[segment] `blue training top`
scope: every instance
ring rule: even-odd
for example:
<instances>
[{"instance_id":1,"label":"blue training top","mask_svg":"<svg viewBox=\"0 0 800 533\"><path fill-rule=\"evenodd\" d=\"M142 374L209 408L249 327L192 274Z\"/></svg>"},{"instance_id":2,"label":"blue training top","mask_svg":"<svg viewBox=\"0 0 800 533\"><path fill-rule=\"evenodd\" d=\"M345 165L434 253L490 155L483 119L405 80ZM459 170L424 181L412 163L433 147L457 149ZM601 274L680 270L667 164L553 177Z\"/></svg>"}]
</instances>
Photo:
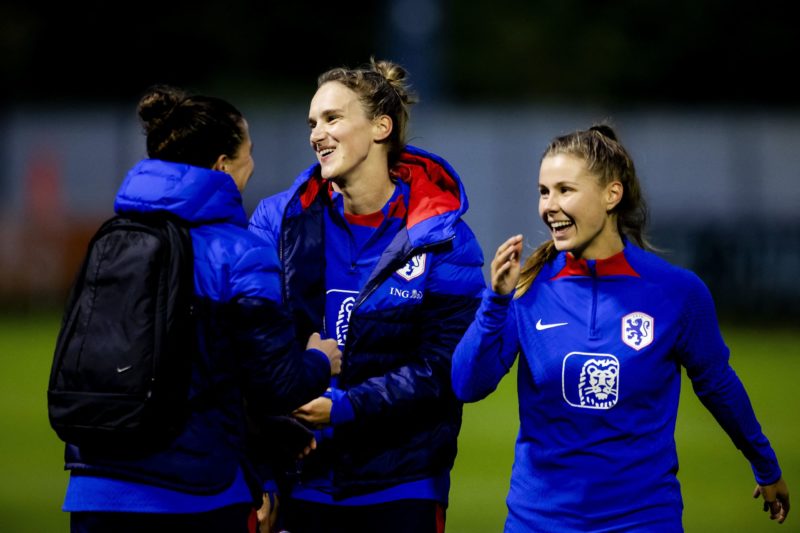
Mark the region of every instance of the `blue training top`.
<instances>
[{"instance_id":1,"label":"blue training top","mask_svg":"<svg viewBox=\"0 0 800 533\"><path fill-rule=\"evenodd\" d=\"M626 242L624 251L606 260L577 260L564 251L545 265L527 292L517 300L487 290L475 320L455 351L453 362L453 383L457 396L466 401L477 401L492 392L520 353L518 376L520 425L508 499L507 532L554 531L681 531L682 502L677 478L678 464L674 436L680 389L680 367L685 367L696 393L751 464L758 484L775 483L782 476L777 459L755 416L744 387L728 362L729 352L722 339L710 293L698 277Z\"/></svg>"}]
</instances>

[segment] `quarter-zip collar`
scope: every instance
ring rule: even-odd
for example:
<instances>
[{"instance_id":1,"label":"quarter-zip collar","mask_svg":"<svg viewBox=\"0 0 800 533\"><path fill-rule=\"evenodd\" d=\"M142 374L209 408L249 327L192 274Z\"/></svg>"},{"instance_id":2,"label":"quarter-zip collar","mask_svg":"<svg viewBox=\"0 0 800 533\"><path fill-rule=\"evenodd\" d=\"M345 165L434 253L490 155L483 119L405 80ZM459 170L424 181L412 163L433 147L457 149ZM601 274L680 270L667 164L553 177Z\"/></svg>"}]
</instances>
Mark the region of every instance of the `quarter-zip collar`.
<instances>
[{"instance_id":1,"label":"quarter-zip collar","mask_svg":"<svg viewBox=\"0 0 800 533\"><path fill-rule=\"evenodd\" d=\"M599 300L601 289L600 285L602 278L612 276L623 276L640 277L639 273L635 271L627 259L626 254L629 249L628 242L624 241L625 248L620 252L608 258L602 259L578 259L570 252L560 252L553 264L553 271L557 272L549 281L582 278L589 278L591 295L589 305L588 330L588 338L592 340L600 339L601 335L597 325L597 316Z\"/></svg>"},{"instance_id":2,"label":"quarter-zip collar","mask_svg":"<svg viewBox=\"0 0 800 533\"><path fill-rule=\"evenodd\" d=\"M571 252L564 252L556 259L564 265L558 270L557 274L551 278L552 280L571 276L595 276L600 277L618 275L640 277L630 264L625 255L626 248L609 258L594 260L578 259L573 256Z\"/></svg>"}]
</instances>

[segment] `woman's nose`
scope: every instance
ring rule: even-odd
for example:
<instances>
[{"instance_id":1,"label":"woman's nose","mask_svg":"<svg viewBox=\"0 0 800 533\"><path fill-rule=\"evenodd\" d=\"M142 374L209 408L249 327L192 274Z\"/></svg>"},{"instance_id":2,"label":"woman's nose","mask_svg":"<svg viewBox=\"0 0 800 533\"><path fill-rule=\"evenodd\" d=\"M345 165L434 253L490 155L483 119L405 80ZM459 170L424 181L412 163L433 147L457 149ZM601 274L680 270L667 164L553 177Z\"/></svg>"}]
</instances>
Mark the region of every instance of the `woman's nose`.
<instances>
[{"instance_id":1,"label":"woman's nose","mask_svg":"<svg viewBox=\"0 0 800 533\"><path fill-rule=\"evenodd\" d=\"M323 137L322 131L320 127L318 126L313 126L315 127L311 128L310 135L310 140L312 144L314 143L318 143Z\"/></svg>"},{"instance_id":2,"label":"woman's nose","mask_svg":"<svg viewBox=\"0 0 800 533\"><path fill-rule=\"evenodd\" d=\"M555 195L550 194L543 198L542 199L542 208L543 212L551 212L558 211L558 203Z\"/></svg>"}]
</instances>

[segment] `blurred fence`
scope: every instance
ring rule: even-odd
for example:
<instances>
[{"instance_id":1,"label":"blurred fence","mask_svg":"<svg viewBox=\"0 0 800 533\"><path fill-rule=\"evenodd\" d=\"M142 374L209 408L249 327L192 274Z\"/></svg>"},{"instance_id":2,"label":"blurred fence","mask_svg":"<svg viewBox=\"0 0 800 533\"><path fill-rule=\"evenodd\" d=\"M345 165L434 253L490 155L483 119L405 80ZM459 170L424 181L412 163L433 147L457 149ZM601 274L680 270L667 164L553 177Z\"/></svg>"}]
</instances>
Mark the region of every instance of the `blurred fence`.
<instances>
[{"instance_id":1,"label":"blurred fence","mask_svg":"<svg viewBox=\"0 0 800 533\"><path fill-rule=\"evenodd\" d=\"M409 142L447 158L463 178L470 201L468 220L489 258L508 235L522 231L531 248L547 237L537 214L537 176L540 153L553 136L608 119L634 157L650 207L652 239L672 262L694 269L708 284L722 313L749 319L796 320L800 311L800 213L800 114L735 110L692 111L672 109L611 110L567 108L474 108L443 106L426 108L423 104L413 111ZM45 108L12 109L0 116L0 228L0 306L9 309L27 309L61 303L89 236L99 222L112 213L113 197L124 173L146 153L133 105L77 109ZM305 102L294 105L241 107L248 118L255 146L256 172L245 193L245 207L250 213L260 198L289 186L295 175L314 161L308 142Z\"/></svg>"}]
</instances>

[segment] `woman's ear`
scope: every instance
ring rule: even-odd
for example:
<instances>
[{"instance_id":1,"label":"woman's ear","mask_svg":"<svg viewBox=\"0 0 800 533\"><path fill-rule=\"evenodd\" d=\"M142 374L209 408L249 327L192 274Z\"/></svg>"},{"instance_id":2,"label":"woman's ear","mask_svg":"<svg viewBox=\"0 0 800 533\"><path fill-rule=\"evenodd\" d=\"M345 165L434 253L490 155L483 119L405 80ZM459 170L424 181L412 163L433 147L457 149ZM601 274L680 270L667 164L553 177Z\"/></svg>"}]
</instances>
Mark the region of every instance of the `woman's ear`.
<instances>
[{"instance_id":1,"label":"woman's ear","mask_svg":"<svg viewBox=\"0 0 800 533\"><path fill-rule=\"evenodd\" d=\"M374 137L374 141L378 143L386 141L390 135L393 129L393 120L387 115L380 115L373 120Z\"/></svg>"},{"instance_id":2,"label":"woman's ear","mask_svg":"<svg viewBox=\"0 0 800 533\"><path fill-rule=\"evenodd\" d=\"M620 181L613 181L606 186L606 208L607 212L611 212L619 203L623 199L624 187Z\"/></svg>"},{"instance_id":3,"label":"woman's ear","mask_svg":"<svg viewBox=\"0 0 800 533\"><path fill-rule=\"evenodd\" d=\"M221 154L212 166L212 170L222 171L223 172L227 172L227 164L228 158L225 154Z\"/></svg>"}]
</instances>

